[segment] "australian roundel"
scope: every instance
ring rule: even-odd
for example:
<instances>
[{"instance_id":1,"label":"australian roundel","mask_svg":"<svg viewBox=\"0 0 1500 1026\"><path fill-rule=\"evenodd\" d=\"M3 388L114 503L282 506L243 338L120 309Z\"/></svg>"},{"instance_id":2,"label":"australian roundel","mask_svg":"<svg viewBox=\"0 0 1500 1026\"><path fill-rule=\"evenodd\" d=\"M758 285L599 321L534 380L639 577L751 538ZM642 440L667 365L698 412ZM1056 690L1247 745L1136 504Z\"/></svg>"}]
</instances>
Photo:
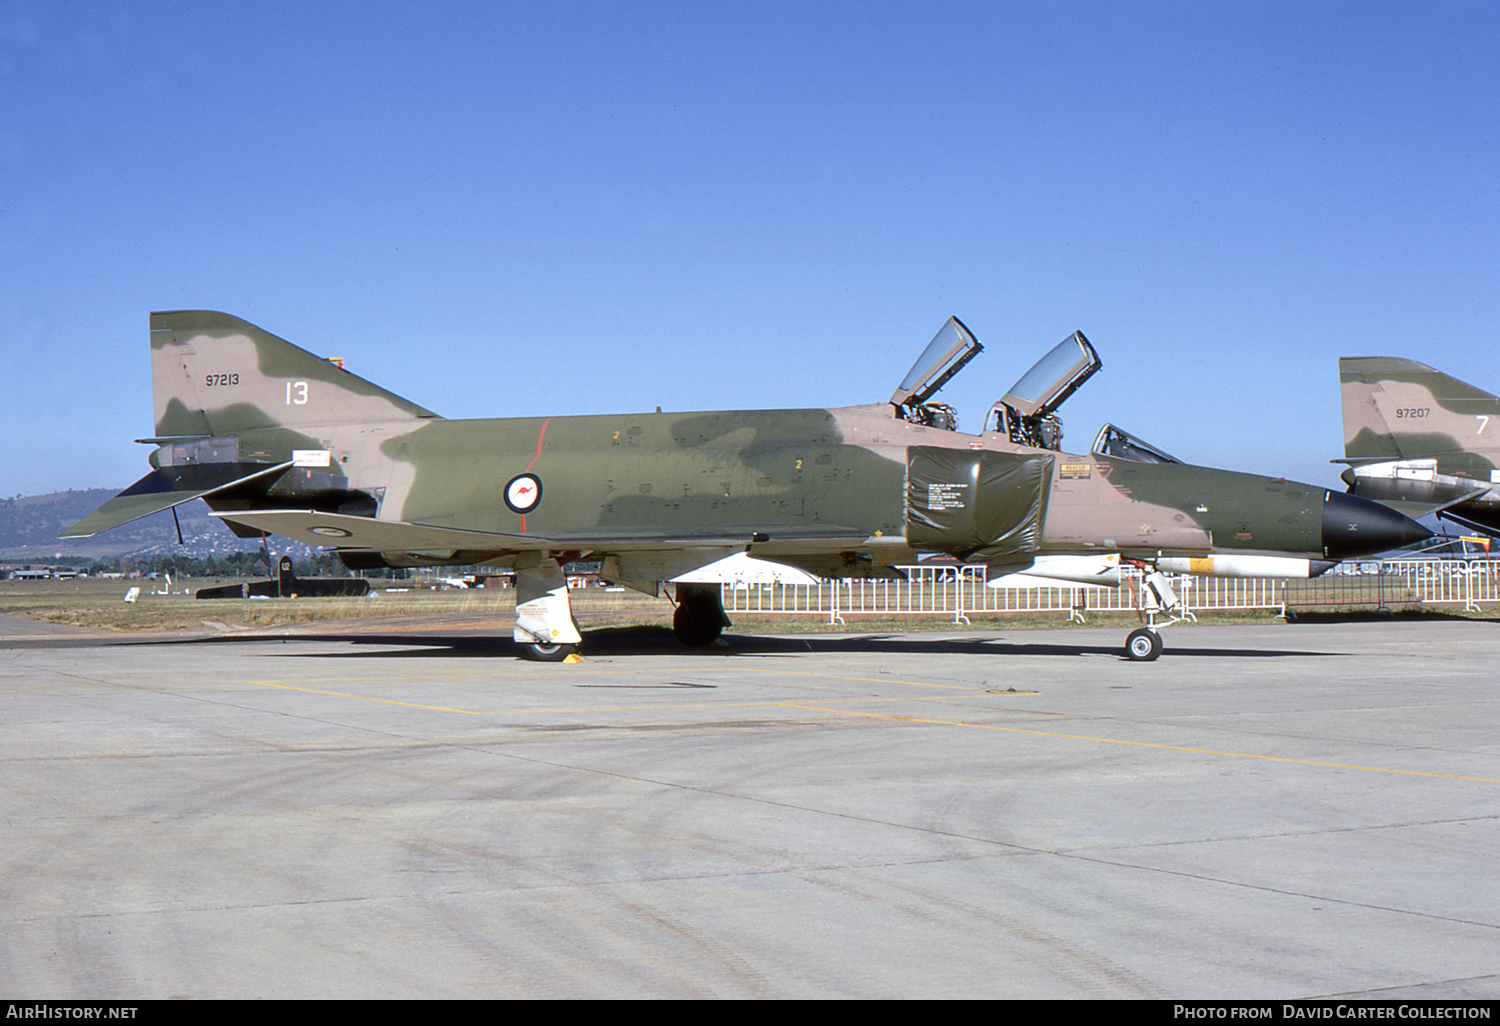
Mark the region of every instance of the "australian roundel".
<instances>
[{"instance_id":1,"label":"australian roundel","mask_svg":"<svg viewBox=\"0 0 1500 1026\"><path fill-rule=\"evenodd\" d=\"M504 488L504 501L511 511L520 514L525 514L535 509L539 503L542 493L542 483L536 475L529 473L524 473L511 479Z\"/></svg>"}]
</instances>

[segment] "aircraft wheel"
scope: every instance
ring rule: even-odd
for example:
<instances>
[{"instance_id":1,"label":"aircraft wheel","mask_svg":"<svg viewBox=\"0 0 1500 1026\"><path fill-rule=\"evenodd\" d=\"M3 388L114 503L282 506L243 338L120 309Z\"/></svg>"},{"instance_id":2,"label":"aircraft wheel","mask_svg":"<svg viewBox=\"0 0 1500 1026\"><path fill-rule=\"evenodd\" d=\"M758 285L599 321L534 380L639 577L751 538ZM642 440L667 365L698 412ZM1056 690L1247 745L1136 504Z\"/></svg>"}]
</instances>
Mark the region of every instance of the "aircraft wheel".
<instances>
[{"instance_id":1,"label":"aircraft wheel","mask_svg":"<svg viewBox=\"0 0 1500 1026\"><path fill-rule=\"evenodd\" d=\"M544 643L528 643L523 645L523 652L527 658L535 661L552 662L560 662L576 652L578 646L573 644Z\"/></svg>"},{"instance_id":2,"label":"aircraft wheel","mask_svg":"<svg viewBox=\"0 0 1500 1026\"><path fill-rule=\"evenodd\" d=\"M1129 634L1125 647L1126 655L1132 661L1153 661L1161 654L1163 647L1162 639L1158 633L1148 628L1138 628Z\"/></svg>"},{"instance_id":3,"label":"aircraft wheel","mask_svg":"<svg viewBox=\"0 0 1500 1026\"><path fill-rule=\"evenodd\" d=\"M685 601L677 607L673 620L674 633L681 643L689 647L707 647L719 638L723 630L720 610L705 603Z\"/></svg>"}]
</instances>

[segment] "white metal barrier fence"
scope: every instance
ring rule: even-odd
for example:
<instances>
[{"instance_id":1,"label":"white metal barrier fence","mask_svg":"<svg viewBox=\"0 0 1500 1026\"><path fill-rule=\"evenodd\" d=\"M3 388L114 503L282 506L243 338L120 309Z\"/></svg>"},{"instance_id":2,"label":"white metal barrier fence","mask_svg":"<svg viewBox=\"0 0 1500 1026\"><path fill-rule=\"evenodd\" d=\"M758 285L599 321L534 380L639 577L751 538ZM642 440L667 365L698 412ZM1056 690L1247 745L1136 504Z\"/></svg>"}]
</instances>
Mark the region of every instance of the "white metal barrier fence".
<instances>
[{"instance_id":1,"label":"white metal barrier fence","mask_svg":"<svg viewBox=\"0 0 1500 1026\"><path fill-rule=\"evenodd\" d=\"M1138 569L1124 568L1125 583L1118 589L1065 584L988 588L986 566L902 567L908 579L863 579L823 580L816 584L723 584L723 606L730 615L826 615L830 623L843 623L846 616L896 617L910 615L951 617L955 623L967 623L971 615L1057 612L1082 621L1086 612L1135 611L1141 582ZM1500 602L1500 559L1408 560L1347 564L1337 569L1347 571L1309 580L1175 576L1174 581L1187 611L1275 609L1283 616L1289 608L1383 608L1418 605L1459 604L1474 612L1482 602Z\"/></svg>"},{"instance_id":2,"label":"white metal barrier fence","mask_svg":"<svg viewBox=\"0 0 1500 1026\"><path fill-rule=\"evenodd\" d=\"M1287 607L1315 606L1391 608L1420 605L1463 605L1466 611L1481 611L1481 603L1500 601L1500 559L1485 558L1469 559L1413 559L1343 564L1337 569L1345 571L1309 581L1283 581L1283 595Z\"/></svg>"}]
</instances>

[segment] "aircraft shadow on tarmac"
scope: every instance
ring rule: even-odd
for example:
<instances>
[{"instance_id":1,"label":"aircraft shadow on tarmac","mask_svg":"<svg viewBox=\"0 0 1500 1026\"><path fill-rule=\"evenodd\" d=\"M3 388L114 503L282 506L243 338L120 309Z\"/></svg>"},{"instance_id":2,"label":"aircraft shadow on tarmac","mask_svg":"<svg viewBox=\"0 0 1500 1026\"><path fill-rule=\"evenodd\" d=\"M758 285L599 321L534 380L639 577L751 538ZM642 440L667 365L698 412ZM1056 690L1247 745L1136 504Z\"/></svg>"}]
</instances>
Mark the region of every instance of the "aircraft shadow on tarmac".
<instances>
[{"instance_id":1,"label":"aircraft shadow on tarmac","mask_svg":"<svg viewBox=\"0 0 1500 1026\"><path fill-rule=\"evenodd\" d=\"M689 649L678 642L669 631L614 630L605 628L588 631L582 657L588 659L659 655L708 658L793 657L810 653L1019 656L1107 656L1128 662L1120 645L1030 641L1004 637L937 637L925 634L828 634L797 636L725 635L724 644ZM259 635L161 640L160 644L231 644L281 641L289 644L287 650L261 654L270 657L329 659L368 658L392 659L445 657L499 659L521 657L523 647L504 634L405 631L394 633ZM1189 631L1174 636L1165 658L1238 657L1269 658L1349 654L1345 652L1284 648L1191 647ZM348 650L308 652L295 642L348 643Z\"/></svg>"}]
</instances>

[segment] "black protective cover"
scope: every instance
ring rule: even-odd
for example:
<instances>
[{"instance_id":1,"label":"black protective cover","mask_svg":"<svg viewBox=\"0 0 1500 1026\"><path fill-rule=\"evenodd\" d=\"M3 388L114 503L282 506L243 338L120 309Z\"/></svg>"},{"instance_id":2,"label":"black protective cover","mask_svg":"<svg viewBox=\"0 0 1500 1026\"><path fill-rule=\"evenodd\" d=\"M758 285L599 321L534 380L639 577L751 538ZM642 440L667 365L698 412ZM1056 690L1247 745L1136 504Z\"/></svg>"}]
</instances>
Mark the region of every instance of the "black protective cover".
<instances>
[{"instance_id":1,"label":"black protective cover","mask_svg":"<svg viewBox=\"0 0 1500 1026\"><path fill-rule=\"evenodd\" d=\"M1034 552L1040 541L1053 460L1052 455L910 446L907 451L906 528L908 543L917 550L947 553L970 563L1012 563L1015 556Z\"/></svg>"}]
</instances>

